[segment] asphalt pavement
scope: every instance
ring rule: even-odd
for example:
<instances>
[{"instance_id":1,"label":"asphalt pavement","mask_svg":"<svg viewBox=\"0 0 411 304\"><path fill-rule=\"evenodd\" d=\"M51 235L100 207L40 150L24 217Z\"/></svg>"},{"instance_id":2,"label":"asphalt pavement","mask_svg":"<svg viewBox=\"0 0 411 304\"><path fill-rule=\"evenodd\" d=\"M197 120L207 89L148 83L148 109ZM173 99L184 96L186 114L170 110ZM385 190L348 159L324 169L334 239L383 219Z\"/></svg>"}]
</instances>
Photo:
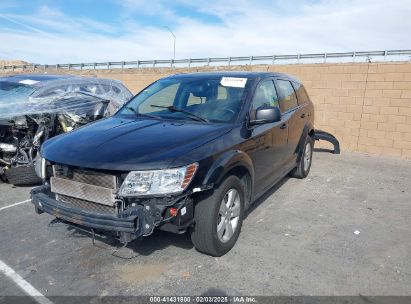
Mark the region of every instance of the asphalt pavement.
<instances>
[{"instance_id":1,"label":"asphalt pavement","mask_svg":"<svg viewBox=\"0 0 411 304\"><path fill-rule=\"evenodd\" d=\"M28 199L31 187L14 187L8 184L0 184L0 260L37 291L45 296L166 295L204 295L217 293L233 295L411 295L411 162L356 153L333 154L316 152L310 174L305 180L285 178L254 205L245 219L237 245L225 256L217 258L201 254L194 249L187 234L177 235L159 231L141 241L135 241L126 248L118 248L120 243L109 239L97 239L94 246L90 235L60 223L54 223L52 215L37 215ZM26 291L0 271L0 296L23 295Z\"/></svg>"}]
</instances>

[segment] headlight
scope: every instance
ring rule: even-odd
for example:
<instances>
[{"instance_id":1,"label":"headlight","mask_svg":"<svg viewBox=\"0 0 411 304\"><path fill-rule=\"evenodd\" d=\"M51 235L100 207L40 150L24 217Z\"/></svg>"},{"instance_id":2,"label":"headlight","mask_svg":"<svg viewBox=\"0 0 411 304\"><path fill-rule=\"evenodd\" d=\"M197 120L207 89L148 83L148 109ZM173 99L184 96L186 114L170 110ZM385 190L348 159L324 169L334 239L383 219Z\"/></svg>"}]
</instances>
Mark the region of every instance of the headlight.
<instances>
[{"instance_id":1,"label":"headlight","mask_svg":"<svg viewBox=\"0 0 411 304\"><path fill-rule=\"evenodd\" d=\"M173 194L182 192L187 188L195 174L198 166L197 162L186 166L177 168L161 170L137 171L133 171L128 174L121 186L119 192L119 196L141 196L150 195Z\"/></svg>"},{"instance_id":2,"label":"headlight","mask_svg":"<svg viewBox=\"0 0 411 304\"><path fill-rule=\"evenodd\" d=\"M39 178L44 179L46 178L46 160L41 156L40 152L38 152L35 159L35 171L36 173Z\"/></svg>"}]
</instances>

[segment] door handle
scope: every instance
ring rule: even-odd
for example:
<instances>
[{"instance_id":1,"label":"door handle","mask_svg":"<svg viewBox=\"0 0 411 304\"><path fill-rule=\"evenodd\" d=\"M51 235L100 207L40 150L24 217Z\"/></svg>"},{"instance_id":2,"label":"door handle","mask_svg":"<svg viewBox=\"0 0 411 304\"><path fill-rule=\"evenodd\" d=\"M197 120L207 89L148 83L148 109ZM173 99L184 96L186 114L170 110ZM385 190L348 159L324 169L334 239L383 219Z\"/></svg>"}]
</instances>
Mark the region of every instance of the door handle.
<instances>
[{"instance_id":1,"label":"door handle","mask_svg":"<svg viewBox=\"0 0 411 304\"><path fill-rule=\"evenodd\" d=\"M287 124L285 123L283 123L280 127L280 129L284 129L287 128Z\"/></svg>"},{"instance_id":2,"label":"door handle","mask_svg":"<svg viewBox=\"0 0 411 304\"><path fill-rule=\"evenodd\" d=\"M304 113L300 115L300 118L305 118L306 116L306 114Z\"/></svg>"}]
</instances>

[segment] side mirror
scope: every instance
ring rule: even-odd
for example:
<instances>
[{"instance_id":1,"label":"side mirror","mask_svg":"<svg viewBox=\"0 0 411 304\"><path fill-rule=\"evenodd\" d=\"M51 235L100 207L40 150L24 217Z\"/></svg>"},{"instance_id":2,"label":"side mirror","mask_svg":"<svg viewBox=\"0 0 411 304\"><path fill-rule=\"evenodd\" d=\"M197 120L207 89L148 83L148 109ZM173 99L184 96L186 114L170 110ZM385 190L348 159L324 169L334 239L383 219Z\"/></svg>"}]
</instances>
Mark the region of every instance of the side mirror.
<instances>
[{"instance_id":1,"label":"side mirror","mask_svg":"<svg viewBox=\"0 0 411 304\"><path fill-rule=\"evenodd\" d=\"M277 107L266 106L262 106L256 109L255 117L256 119L249 122L250 125L257 125L261 124L270 123L281 121L281 113L279 108Z\"/></svg>"}]
</instances>

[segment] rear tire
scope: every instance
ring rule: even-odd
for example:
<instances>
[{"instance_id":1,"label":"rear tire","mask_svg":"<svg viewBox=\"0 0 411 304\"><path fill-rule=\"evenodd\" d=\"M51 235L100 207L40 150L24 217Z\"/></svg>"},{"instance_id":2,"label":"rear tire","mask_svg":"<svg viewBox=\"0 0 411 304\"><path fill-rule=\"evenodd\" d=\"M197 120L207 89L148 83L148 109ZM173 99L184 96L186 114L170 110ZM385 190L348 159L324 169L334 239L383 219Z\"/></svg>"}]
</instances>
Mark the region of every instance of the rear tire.
<instances>
[{"instance_id":1,"label":"rear tire","mask_svg":"<svg viewBox=\"0 0 411 304\"><path fill-rule=\"evenodd\" d=\"M244 202L245 196L244 185L237 176L228 176L222 183L211 195L198 201L195 207L194 213L195 225L191 231L191 239L196 249L201 252L214 256L222 256L233 248L237 240L240 233L244 214Z\"/></svg>"},{"instance_id":2,"label":"rear tire","mask_svg":"<svg viewBox=\"0 0 411 304\"><path fill-rule=\"evenodd\" d=\"M314 141L311 137L312 136L307 135L306 139L300 160L295 168L290 172L290 176L297 178L302 179L308 176L311 167L312 161L312 157Z\"/></svg>"},{"instance_id":3,"label":"rear tire","mask_svg":"<svg viewBox=\"0 0 411 304\"><path fill-rule=\"evenodd\" d=\"M39 184L43 181L36 175L34 165L28 165L30 166L26 166L12 167L6 170L5 173L8 182L14 185L30 185Z\"/></svg>"}]
</instances>

